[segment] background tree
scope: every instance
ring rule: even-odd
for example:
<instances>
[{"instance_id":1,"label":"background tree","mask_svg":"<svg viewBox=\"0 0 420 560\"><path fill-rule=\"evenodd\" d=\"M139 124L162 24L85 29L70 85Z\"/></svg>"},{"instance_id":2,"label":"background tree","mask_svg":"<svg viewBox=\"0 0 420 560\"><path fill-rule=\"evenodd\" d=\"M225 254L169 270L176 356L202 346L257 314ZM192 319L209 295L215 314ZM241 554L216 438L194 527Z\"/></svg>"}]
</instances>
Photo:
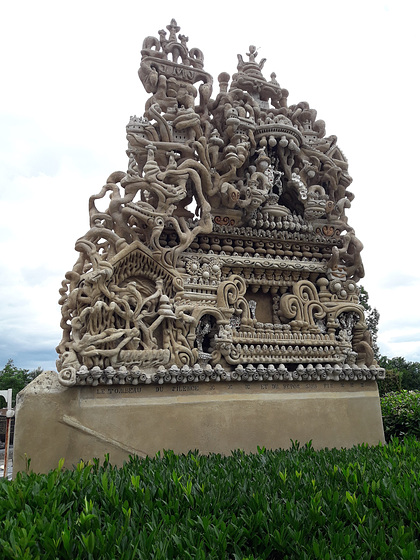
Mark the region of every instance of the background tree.
<instances>
[{"instance_id":1,"label":"background tree","mask_svg":"<svg viewBox=\"0 0 420 560\"><path fill-rule=\"evenodd\" d=\"M43 370L39 367L34 370L28 370L19 368L15 366L12 359L9 359L5 366L0 372L0 390L6 390L11 388L13 392L12 406L15 406L16 397L17 393L40 374ZM4 399L0 398L0 406L5 406Z\"/></svg>"},{"instance_id":2,"label":"background tree","mask_svg":"<svg viewBox=\"0 0 420 560\"><path fill-rule=\"evenodd\" d=\"M378 382L379 391L381 395L391 392L403 390L420 390L420 362L411 362L401 357L389 358L385 356L381 356L377 343L378 331L378 325L380 316L378 311L369 304L369 295L362 285L360 287L359 302L365 310L366 323L371 334L372 338L372 344L375 357L381 367L385 368L386 372L386 378Z\"/></svg>"},{"instance_id":3,"label":"background tree","mask_svg":"<svg viewBox=\"0 0 420 560\"><path fill-rule=\"evenodd\" d=\"M395 392L400 392L402 389L402 373L395 369L386 369L386 375L384 379L379 379L377 382L379 393L381 397L388 393ZM378 361L381 362L382 358Z\"/></svg>"},{"instance_id":4,"label":"background tree","mask_svg":"<svg viewBox=\"0 0 420 560\"><path fill-rule=\"evenodd\" d=\"M389 372L392 372L399 375L401 379L401 388L408 390L420 390L420 363L407 361L401 357L388 358L384 356L379 359L379 365L385 368L387 376ZM394 388L389 390L395 390Z\"/></svg>"},{"instance_id":5,"label":"background tree","mask_svg":"<svg viewBox=\"0 0 420 560\"><path fill-rule=\"evenodd\" d=\"M378 333L378 327L380 316L379 312L376 308L372 308L369 302L369 295L362 285L360 287L359 302L365 310L365 318L367 326L371 334L372 338L372 346L376 360L380 360L380 353L379 348L377 343Z\"/></svg>"}]
</instances>

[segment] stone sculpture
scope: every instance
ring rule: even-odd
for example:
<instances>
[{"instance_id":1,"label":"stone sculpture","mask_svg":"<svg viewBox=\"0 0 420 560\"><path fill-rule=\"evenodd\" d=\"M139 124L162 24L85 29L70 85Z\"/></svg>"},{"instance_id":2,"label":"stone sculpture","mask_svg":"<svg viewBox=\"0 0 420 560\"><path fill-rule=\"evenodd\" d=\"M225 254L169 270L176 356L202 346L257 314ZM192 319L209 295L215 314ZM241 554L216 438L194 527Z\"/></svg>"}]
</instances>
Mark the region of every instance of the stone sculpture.
<instances>
[{"instance_id":1,"label":"stone sculpture","mask_svg":"<svg viewBox=\"0 0 420 560\"><path fill-rule=\"evenodd\" d=\"M174 19L165 30L144 39L139 77L149 96L143 117L132 116L127 126L128 171L112 173L100 191L89 198L90 229L75 244L80 257L62 282L61 295L63 337L57 348L59 380L64 386L85 385L191 383L203 381L324 380L368 380L385 375L375 362L362 307L358 304L358 282L364 275L361 253L363 246L345 217L355 196L348 190L351 180L346 159L333 136L326 136L325 124L307 102L288 106L288 91L280 86L274 72L267 81L262 74L265 59L260 60L255 46L249 46L248 62L239 54L236 74L219 74L219 93L213 97L213 77L203 69L203 52L191 47ZM99 211L96 201L109 197L108 210Z\"/></svg>"}]
</instances>

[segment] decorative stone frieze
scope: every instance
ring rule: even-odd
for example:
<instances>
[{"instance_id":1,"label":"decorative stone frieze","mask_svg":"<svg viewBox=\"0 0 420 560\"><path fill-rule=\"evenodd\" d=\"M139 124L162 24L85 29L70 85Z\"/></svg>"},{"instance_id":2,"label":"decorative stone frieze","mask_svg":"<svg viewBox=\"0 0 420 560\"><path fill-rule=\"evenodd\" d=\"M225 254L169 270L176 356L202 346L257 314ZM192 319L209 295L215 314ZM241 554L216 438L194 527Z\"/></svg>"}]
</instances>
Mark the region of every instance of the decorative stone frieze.
<instances>
[{"instance_id":1,"label":"decorative stone frieze","mask_svg":"<svg viewBox=\"0 0 420 560\"><path fill-rule=\"evenodd\" d=\"M318 363L315 367L311 364L299 364L295 369L289 370L285 364L276 365L272 364L265 365L261 364L255 365L249 363L246 367L239 365L234 369L228 371L218 364L214 367L208 364L203 365L197 363L192 367L184 365L180 368L174 365L170 367L160 366L154 374L145 373L137 365L130 368L123 366L117 369L110 366L104 369L95 366L89 370L86 366L81 366L76 375L76 384L93 386L104 385L126 385L194 383L202 382L211 383L239 381L253 382L270 381L352 381L363 381L383 379L385 375L383 370L374 366L368 368L365 364L361 367L328 363L324 365Z\"/></svg>"},{"instance_id":2,"label":"decorative stone frieze","mask_svg":"<svg viewBox=\"0 0 420 560\"><path fill-rule=\"evenodd\" d=\"M345 215L353 200L348 164L334 136L325 136L325 124L306 102L288 106L288 91L281 87L274 72L267 81L255 46L250 46L247 61L239 54L236 74L219 74L219 93L213 94L213 77L205 71L202 51L191 47L174 19L165 29L143 41L139 77L149 96L143 117L131 116L127 128L128 171L111 173L104 186L89 199L90 229L75 243L79 256L72 270L67 273L60 289L63 337L57 348L59 380L65 386L79 385L146 384L283 380L294 381L355 381L381 378L385 373L375 362L357 285L364 272L361 254L363 247ZM98 204L109 197L108 209L99 211Z\"/></svg>"}]
</instances>

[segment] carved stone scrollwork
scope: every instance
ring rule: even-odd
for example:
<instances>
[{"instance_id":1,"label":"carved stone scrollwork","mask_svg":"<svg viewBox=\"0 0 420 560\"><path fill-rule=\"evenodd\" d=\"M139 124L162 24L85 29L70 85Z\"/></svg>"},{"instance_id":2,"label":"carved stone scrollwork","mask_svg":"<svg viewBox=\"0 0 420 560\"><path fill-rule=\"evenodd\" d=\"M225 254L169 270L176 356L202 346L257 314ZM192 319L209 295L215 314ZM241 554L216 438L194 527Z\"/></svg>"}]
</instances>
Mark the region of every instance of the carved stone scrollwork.
<instances>
[{"instance_id":1,"label":"carved stone scrollwork","mask_svg":"<svg viewBox=\"0 0 420 560\"><path fill-rule=\"evenodd\" d=\"M319 300L318 294L316 288L312 283L305 281L299 281L293 287L293 294L283 296L280 301L279 316L287 320L292 320L290 323L292 329L317 332L319 329L316 322L326 317L326 310Z\"/></svg>"},{"instance_id":2,"label":"carved stone scrollwork","mask_svg":"<svg viewBox=\"0 0 420 560\"><path fill-rule=\"evenodd\" d=\"M369 379L383 375L375 362L362 308L358 304L357 282L364 274L361 252L363 247L345 215L353 200L347 161L338 147L336 135L326 136L325 124L305 101L288 107L288 91L281 87L273 71L268 81L263 74L265 59L260 59L256 47L250 45L247 61L239 54L237 70L232 76L223 71L219 76L220 92L212 99L213 79L205 70L202 50L191 47L174 19L163 30L144 39L139 77L149 96L143 117L132 116L127 126L127 171L111 173L103 187L89 198L89 230L75 242L78 257L72 270L66 273L60 289L63 337L57 348L59 379L64 386L107 384L174 383L233 380L299 379Z\"/></svg>"}]
</instances>

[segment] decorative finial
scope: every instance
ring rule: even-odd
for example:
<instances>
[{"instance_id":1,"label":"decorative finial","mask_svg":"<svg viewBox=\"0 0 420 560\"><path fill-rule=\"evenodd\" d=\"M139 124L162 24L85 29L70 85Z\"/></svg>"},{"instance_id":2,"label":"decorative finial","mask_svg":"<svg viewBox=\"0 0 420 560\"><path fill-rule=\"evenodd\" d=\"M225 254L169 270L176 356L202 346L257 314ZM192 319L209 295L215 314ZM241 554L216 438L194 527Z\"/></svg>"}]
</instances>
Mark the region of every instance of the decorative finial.
<instances>
[{"instance_id":1,"label":"decorative finial","mask_svg":"<svg viewBox=\"0 0 420 560\"><path fill-rule=\"evenodd\" d=\"M249 48L249 53L246 53L249 58L249 62L254 62L258 55L258 53L257 49L255 45L250 45Z\"/></svg>"},{"instance_id":2,"label":"decorative finial","mask_svg":"<svg viewBox=\"0 0 420 560\"><path fill-rule=\"evenodd\" d=\"M169 41L176 41L176 33L178 33L179 32L181 28L177 25L177 23L175 19L171 19L171 20L170 24L166 26L166 28L169 32Z\"/></svg>"},{"instance_id":3,"label":"decorative finial","mask_svg":"<svg viewBox=\"0 0 420 560\"><path fill-rule=\"evenodd\" d=\"M249 58L248 64L249 63L258 65L258 66L261 71L267 59L263 58L258 64L256 61L257 56L258 58L258 54L257 47L254 45L250 45L249 47L249 51L250 52L246 53ZM238 56L239 62L242 66L243 65L242 56L241 58L239 54Z\"/></svg>"},{"instance_id":4,"label":"decorative finial","mask_svg":"<svg viewBox=\"0 0 420 560\"><path fill-rule=\"evenodd\" d=\"M182 45L186 48L187 48L187 42L189 41L189 37L182 34L179 34L178 37Z\"/></svg>"}]
</instances>

